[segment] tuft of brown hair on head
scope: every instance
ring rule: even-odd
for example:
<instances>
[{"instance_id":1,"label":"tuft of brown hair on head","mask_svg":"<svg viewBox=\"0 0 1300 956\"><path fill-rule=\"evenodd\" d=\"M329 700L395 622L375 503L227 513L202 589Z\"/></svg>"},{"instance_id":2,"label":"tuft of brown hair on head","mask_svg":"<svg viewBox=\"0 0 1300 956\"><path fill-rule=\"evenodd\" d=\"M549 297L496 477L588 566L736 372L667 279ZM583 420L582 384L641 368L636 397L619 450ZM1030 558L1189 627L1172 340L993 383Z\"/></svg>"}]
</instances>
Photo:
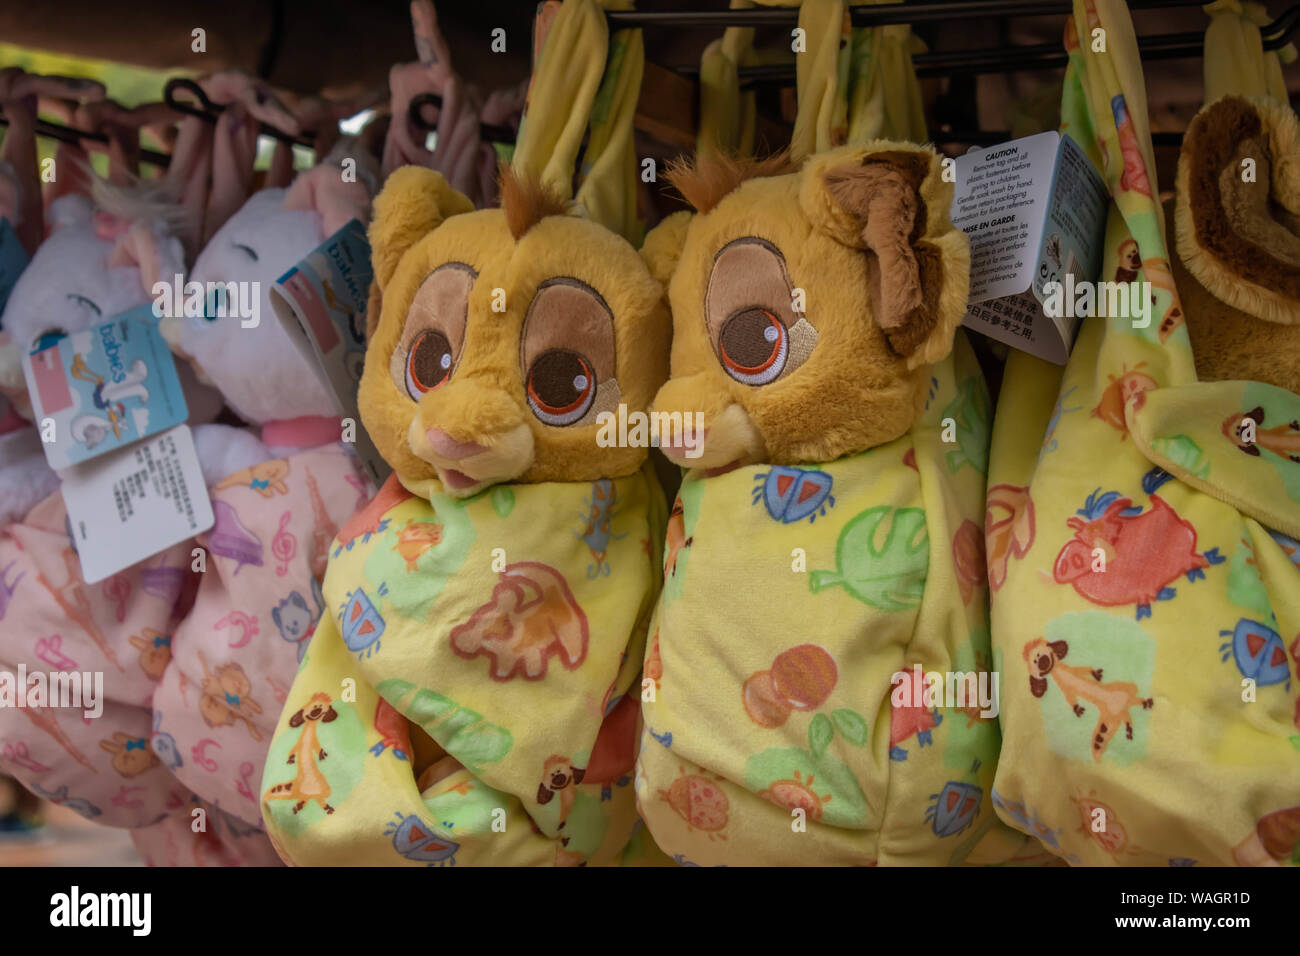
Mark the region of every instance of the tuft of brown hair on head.
<instances>
[{"instance_id":1,"label":"tuft of brown hair on head","mask_svg":"<svg viewBox=\"0 0 1300 956\"><path fill-rule=\"evenodd\" d=\"M537 223L549 216L566 214L568 207L567 201L535 178L523 176L506 162L499 164L499 182L502 208L505 214L509 230L517 242Z\"/></svg>"},{"instance_id":2,"label":"tuft of brown hair on head","mask_svg":"<svg viewBox=\"0 0 1300 956\"><path fill-rule=\"evenodd\" d=\"M786 150L764 159L743 158L720 153L696 158L694 162L687 160L674 160L664 172L669 181L690 205L699 213L707 213L742 183L751 179L784 175L795 172L796 168Z\"/></svg>"}]
</instances>

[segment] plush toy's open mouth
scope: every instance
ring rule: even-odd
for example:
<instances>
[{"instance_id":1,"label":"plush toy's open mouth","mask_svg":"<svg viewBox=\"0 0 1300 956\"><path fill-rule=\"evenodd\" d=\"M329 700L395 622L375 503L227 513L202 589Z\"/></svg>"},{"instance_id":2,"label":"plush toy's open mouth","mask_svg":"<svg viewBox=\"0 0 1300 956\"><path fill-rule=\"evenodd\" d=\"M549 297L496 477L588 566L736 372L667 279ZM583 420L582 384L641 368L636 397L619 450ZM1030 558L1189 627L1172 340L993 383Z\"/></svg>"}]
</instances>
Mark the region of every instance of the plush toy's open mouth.
<instances>
[{"instance_id":1,"label":"plush toy's open mouth","mask_svg":"<svg viewBox=\"0 0 1300 956\"><path fill-rule=\"evenodd\" d=\"M709 429L704 428L699 435L696 442L688 444L686 436L679 433L674 435L669 441L661 442L660 451L673 462L688 466L692 463L691 459L697 457L709 435Z\"/></svg>"},{"instance_id":2,"label":"plush toy's open mouth","mask_svg":"<svg viewBox=\"0 0 1300 956\"><path fill-rule=\"evenodd\" d=\"M455 490L461 490L473 487L481 483L480 479L475 478L455 469L445 468L437 468L439 476L444 485Z\"/></svg>"}]
</instances>

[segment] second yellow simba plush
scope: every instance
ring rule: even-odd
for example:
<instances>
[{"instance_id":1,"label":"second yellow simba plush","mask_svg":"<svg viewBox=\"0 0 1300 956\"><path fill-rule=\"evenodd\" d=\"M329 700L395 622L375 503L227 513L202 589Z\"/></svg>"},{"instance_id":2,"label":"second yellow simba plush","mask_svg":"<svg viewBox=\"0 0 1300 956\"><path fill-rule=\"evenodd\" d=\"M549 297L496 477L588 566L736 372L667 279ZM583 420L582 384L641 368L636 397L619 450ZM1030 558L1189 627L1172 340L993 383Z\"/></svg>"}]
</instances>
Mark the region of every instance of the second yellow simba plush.
<instances>
[{"instance_id":1,"label":"second yellow simba plush","mask_svg":"<svg viewBox=\"0 0 1300 956\"><path fill-rule=\"evenodd\" d=\"M987 625L982 526L990 401L969 344L954 332L966 309L968 241L948 220L951 192L932 149L874 141L813 156L796 173L775 161L756 164L706 158L672 179L698 213L670 218L648 237L644 255L669 287L674 325L671 378L654 399L655 412L702 417L702 430L663 444L670 458L689 469L670 520L666 575L645 667L644 728L636 782L640 809L659 846L680 861L701 864L949 863L1012 858L1024 842L997 824L989 793L999 742Z\"/></svg>"},{"instance_id":2,"label":"second yellow simba plush","mask_svg":"<svg viewBox=\"0 0 1300 956\"><path fill-rule=\"evenodd\" d=\"M377 200L371 232L375 278L370 313L371 331L360 395L363 424L396 475L337 537L323 588L327 608L289 695L265 770L262 800L266 822L283 856L295 863L568 865L616 860L636 827L631 779L638 701L634 687L658 580L664 506L641 447L603 447L597 439L601 412L644 411L665 374L669 323L661 289L630 244L594 222L568 214L554 196L505 174L502 209L476 211L435 172L411 166L394 172Z\"/></svg>"}]
</instances>

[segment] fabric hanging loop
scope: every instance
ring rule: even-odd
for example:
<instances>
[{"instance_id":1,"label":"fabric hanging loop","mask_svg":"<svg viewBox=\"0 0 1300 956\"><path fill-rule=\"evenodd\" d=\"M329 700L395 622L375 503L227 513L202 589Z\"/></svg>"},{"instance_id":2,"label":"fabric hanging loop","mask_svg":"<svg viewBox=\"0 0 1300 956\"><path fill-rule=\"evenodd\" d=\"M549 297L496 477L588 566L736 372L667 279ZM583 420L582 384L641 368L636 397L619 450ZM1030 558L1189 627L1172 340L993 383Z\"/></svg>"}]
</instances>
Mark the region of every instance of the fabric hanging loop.
<instances>
[{"instance_id":1,"label":"fabric hanging loop","mask_svg":"<svg viewBox=\"0 0 1300 956\"><path fill-rule=\"evenodd\" d=\"M759 5L767 7L798 7L798 27L790 36L796 57L797 111L789 152L796 165L809 156L844 143L847 136L847 89L850 24L848 7L840 0L755 0Z\"/></svg>"},{"instance_id":2,"label":"fabric hanging loop","mask_svg":"<svg viewBox=\"0 0 1300 956\"><path fill-rule=\"evenodd\" d=\"M644 71L645 57L642 31L637 28L616 31L611 38L604 76L592 106L586 147L577 178L579 185L576 199L591 219L604 225L636 245L640 244L644 230L644 217L638 207L638 167L634 141L634 119Z\"/></svg>"},{"instance_id":3,"label":"fabric hanging loop","mask_svg":"<svg viewBox=\"0 0 1300 956\"><path fill-rule=\"evenodd\" d=\"M1211 20L1205 35L1204 64L1205 102L1209 103L1228 93L1251 97L1270 95L1286 103L1288 99L1286 86L1281 70L1282 61L1292 62L1296 54L1294 46L1289 44L1276 51L1265 51L1260 27L1269 25L1268 18L1262 4L1232 0L1217 0L1203 8Z\"/></svg>"},{"instance_id":4,"label":"fabric hanging loop","mask_svg":"<svg viewBox=\"0 0 1300 956\"><path fill-rule=\"evenodd\" d=\"M1181 316L1181 305L1172 277L1156 175L1146 94L1137 42L1129 12L1120 0L1076 0L1075 14L1067 23L1066 44L1070 58L1062 101L1062 132L1068 132L1091 156L1111 189L1112 207L1106 235L1103 275L1115 274L1125 239L1137 244L1138 278L1151 283L1154 299L1150 328L1136 337L1127 318L1108 318L1108 326L1125 325L1122 331L1106 337L1099 360L1105 366L1119 368L1126 359L1130 364L1138 351L1148 363L1148 375L1163 386L1195 382L1195 372L1185 333L1174 335L1177 326L1166 328L1165 317ZM1104 30L1104 51L1090 41L1097 29Z\"/></svg>"},{"instance_id":5,"label":"fabric hanging loop","mask_svg":"<svg viewBox=\"0 0 1300 956\"><path fill-rule=\"evenodd\" d=\"M539 180L546 189L571 199L574 168L593 103L603 75L609 44L609 36L605 16L596 0L565 0L552 21L539 51L529 87L512 165L519 174Z\"/></svg>"},{"instance_id":6,"label":"fabric hanging loop","mask_svg":"<svg viewBox=\"0 0 1300 956\"><path fill-rule=\"evenodd\" d=\"M753 48L754 27L728 27L721 38L711 42L702 53L699 78L700 86L700 119L696 150L698 156L704 157L720 153L735 155L749 155L753 153L756 127L756 94L751 90L742 91L739 76L739 67L753 64L757 58ZM731 10L752 8L750 0L731 0Z\"/></svg>"},{"instance_id":7,"label":"fabric hanging loop","mask_svg":"<svg viewBox=\"0 0 1300 956\"><path fill-rule=\"evenodd\" d=\"M848 142L861 142L879 138L923 143L928 141L921 90L912 58L913 54L926 51L923 42L903 23L876 27L854 28L851 41Z\"/></svg>"}]
</instances>

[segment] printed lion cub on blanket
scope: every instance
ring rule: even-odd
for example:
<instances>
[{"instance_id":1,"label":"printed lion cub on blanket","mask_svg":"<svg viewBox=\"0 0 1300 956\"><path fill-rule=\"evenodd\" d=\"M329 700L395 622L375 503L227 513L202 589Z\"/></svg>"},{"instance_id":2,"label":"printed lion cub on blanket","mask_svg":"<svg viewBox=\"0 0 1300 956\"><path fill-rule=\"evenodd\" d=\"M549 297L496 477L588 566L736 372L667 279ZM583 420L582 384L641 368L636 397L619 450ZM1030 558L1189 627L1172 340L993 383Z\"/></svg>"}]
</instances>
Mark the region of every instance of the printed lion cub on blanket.
<instances>
[{"instance_id":1,"label":"printed lion cub on blanket","mask_svg":"<svg viewBox=\"0 0 1300 956\"><path fill-rule=\"evenodd\" d=\"M488 603L478 608L466 623L451 631L452 644L457 653L467 658L486 654L492 661L491 677L504 682L520 672L527 680L538 680L546 676L549 657L559 654L562 665L571 670L580 665L586 655L589 634L586 619L576 605L565 578L547 565L536 562L520 562L504 569Z\"/></svg>"}]
</instances>

